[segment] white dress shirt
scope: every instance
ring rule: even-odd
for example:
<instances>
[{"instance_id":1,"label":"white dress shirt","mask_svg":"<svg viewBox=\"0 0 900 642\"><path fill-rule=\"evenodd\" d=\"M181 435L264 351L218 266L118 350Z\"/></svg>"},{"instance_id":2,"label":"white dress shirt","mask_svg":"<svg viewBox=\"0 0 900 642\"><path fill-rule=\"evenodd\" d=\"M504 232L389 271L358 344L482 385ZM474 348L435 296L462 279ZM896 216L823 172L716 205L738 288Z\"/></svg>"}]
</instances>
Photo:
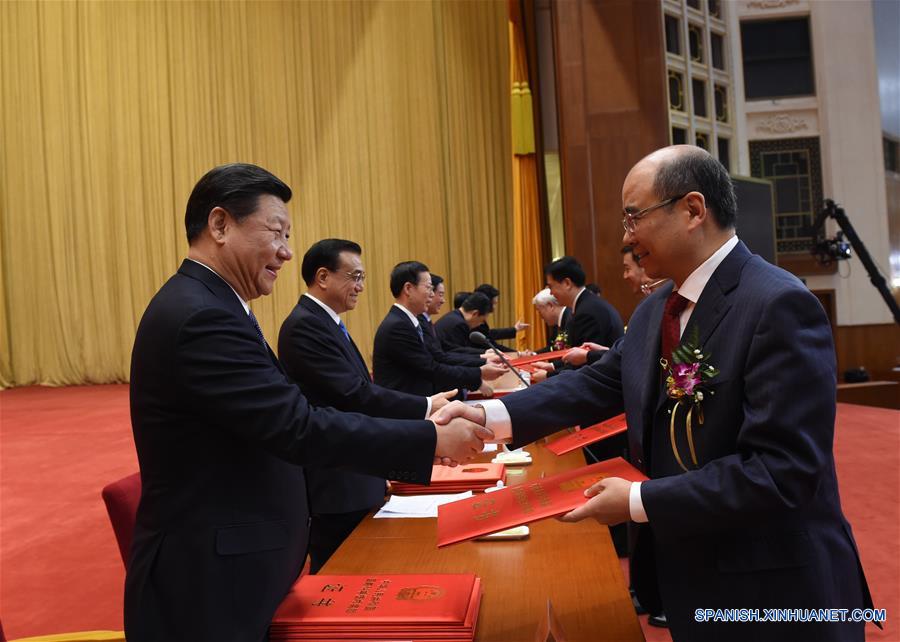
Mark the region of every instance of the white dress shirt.
<instances>
[{"instance_id":1,"label":"white dress shirt","mask_svg":"<svg viewBox=\"0 0 900 642\"><path fill-rule=\"evenodd\" d=\"M416 316L409 310L401 304L395 302L393 305L405 313L409 318L415 327L418 328L420 324Z\"/></svg>"},{"instance_id":2,"label":"white dress shirt","mask_svg":"<svg viewBox=\"0 0 900 642\"><path fill-rule=\"evenodd\" d=\"M739 242L736 235L730 238L705 261L691 273L677 291L690 302L680 316L680 335L684 331L694 308L711 276L726 257ZM510 443L514 434L510 416L501 400L488 400L481 404L485 411L485 424L495 435L494 443ZM629 510L632 521L645 522L649 521L641 499L640 488L641 482L633 482L629 492Z\"/></svg>"},{"instance_id":3,"label":"white dress shirt","mask_svg":"<svg viewBox=\"0 0 900 642\"><path fill-rule=\"evenodd\" d=\"M336 325L340 325L341 320L338 314L331 308L326 304L308 292L303 294L303 296L307 297L320 306L332 319Z\"/></svg>"}]
</instances>

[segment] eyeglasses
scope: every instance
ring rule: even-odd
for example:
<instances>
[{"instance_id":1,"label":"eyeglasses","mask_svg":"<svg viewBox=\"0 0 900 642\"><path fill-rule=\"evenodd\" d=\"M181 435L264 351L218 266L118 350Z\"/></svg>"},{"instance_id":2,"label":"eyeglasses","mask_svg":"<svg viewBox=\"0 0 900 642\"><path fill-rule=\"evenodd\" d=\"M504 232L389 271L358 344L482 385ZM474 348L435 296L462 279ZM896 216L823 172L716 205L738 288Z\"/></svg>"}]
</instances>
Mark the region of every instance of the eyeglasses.
<instances>
[{"instance_id":1,"label":"eyeglasses","mask_svg":"<svg viewBox=\"0 0 900 642\"><path fill-rule=\"evenodd\" d=\"M636 222L653 211L672 204L685 197L687 193L671 198L651 206L633 214L628 212L624 212L622 223L625 230L629 233L634 233L636 228Z\"/></svg>"},{"instance_id":2,"label":"eyeglasses","mask_svg":"<svg viewBox=\"0 0 900 642\"><path fill-rule=\"evenodd\" d=\"M366 273L361 271L357 271L355 272L343 272L344 275L348 277L349 280L353 280L359 285L363 285L366 279Z\"/></svg>"}]
</instances>

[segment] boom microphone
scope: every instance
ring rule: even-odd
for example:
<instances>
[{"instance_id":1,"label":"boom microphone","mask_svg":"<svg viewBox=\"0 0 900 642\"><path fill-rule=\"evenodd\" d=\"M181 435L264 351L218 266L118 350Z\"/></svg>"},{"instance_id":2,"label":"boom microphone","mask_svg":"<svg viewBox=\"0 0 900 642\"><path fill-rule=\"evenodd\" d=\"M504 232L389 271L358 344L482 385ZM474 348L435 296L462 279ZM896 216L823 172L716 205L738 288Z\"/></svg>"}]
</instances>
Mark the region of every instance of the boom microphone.
<instances>
[{"instance_id":1,"label":"boom microphone","mask_svg":"<svg viewBox=\"0 0 900 642\"><path fill-rule=\"evenodd\" d=\"M521 374L505 357L501 351L497 349L495 345L482 333L478 331L474 331L470 333L469 338L471 342L479 346L487 348L493 351L500 359L517 377L526 387L529 387L530 385Z\"/></svg>"}]
</instances>

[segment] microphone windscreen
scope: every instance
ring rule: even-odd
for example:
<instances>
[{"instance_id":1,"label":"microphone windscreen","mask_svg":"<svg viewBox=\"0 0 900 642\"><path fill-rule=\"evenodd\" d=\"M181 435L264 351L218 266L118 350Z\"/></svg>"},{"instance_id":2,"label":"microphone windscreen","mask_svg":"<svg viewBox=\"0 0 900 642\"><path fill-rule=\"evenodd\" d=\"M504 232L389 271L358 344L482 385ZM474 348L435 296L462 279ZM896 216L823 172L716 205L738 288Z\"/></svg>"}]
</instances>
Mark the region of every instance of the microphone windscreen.
<instances>
[{"instance_id":1,"label":"microphone windscreen","mask_svg":"<svg viewBox=\"0 0 900 642\"><path fill-rule=\"evenodd\" d=\"M471 342L477 345L485 347L491 347L485 335L478 331L474 331L470 333L469 338Z\"/></svg>"}]
</instances>

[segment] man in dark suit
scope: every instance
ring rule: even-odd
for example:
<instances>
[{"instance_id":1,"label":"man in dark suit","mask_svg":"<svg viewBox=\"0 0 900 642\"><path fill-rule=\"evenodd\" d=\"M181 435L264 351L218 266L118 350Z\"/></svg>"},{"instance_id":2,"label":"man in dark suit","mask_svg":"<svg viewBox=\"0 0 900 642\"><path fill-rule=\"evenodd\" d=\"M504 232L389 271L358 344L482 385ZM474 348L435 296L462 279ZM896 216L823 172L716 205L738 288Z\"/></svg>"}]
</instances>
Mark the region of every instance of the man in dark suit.
<instances>
[{"instance_id":1,"label":"man in dark suit","mask_svg":"<svg viewBox=\"0 0 900 642\"><path fill-rule=\"evenodd\" d=\"M547 286L555 298L572 311L572 317L567 327L570 346L577 347L588 342L608 347L624 334L624 327L620 316L613 306L600 296L592 292L585 287L586 276L580 263L572 257L565 256L548 264L545 271Z\"/></svg>"},{"instance_id":2,"label":"man in dark suit","mask_svg":"<svg viewBox=\"0 0 900 642\"><path fill-rule=\"evenodd\" d=\"M443 277L430 272L432 282L433 294L426 307L426 311L418 316L421 325L426 346L433 356L435 360L442 363L480 367L489 361L499 362L499 358L491 351L483 352L473 348L467 348L463 350L446 352L442 346L432 319L435 315L439 314L445 302L446 291Z\"/></svg>"},{"instance_id":3,"label":"man in dark suit","mask_svg":"<svg viewBox=\"0 0 900 642\"><path fill-rule=\"evenodd\" d=\"M490 341L494 343L499 350L506 352L515 352L515 349L502 344L498 344L497 341L515 339L518 332L525 329L530 325L519 319L513 327L499 328L490 328L486 320L472 329L485 335ZM498 305L500 292L496 287L488 283L484 283L477 286L474 292L478 292L484 294L488 299L490 303L489 312L493 312ZM475 344L469 343L473 347L480 347ZM462 303L461 303L454 308L459 309Z\"/></svg>"},{"instance_id":4,"label":"man in dark suit","mask_svg":"<svg viewBox=\"0 0 900 642\"><path fill-rule=\"evenodd\" d=\"M381 387L373 383L363 359L339 315L354 309L363 290L366 276L361 257L362 248L355 242L339 239L324 239L312 245L303 257L300 273L308 289L282 325L278 342L279 357L287 373L299 386L309 403L377 417L405 419L424 419L447 403L456 390L427 397L411 395ZM305 472L311 513L309 549L312 574L317 572L371 509L382 505L385 492L385 480L379 477L326 468L306 468Z\"/></svg>"},{"instance_id":5,"label":"man in dark suit","mask_svg":"<svg viewBox=\"0 0 900 642\"><path fill-rule=\"evenodd\" d=\"M490 302L486 296L479 292L474 292L456 309L443 316L435 325L435 330L444 350L449 351L456 349L470 349L471 344L469 336L477 328L483 324L489 312Z\"/></svg>"},{"instance_id":6,"label":"man in dark suit","mask_svg":"<svg viewBox=\"0 0 900 642\"><path fill-rule=\"evenodd\" d=\"M411 261L398 264L391 273L390 286L396 301L377 330L374 342L373 367L375 382L386 387L414 394L429 395L437 391L453 388L478 390L484 381L492 381L506 372L503 366L487 362L480 367L454 365L438 362L426 347L423 328L417 316L426 311L433 289L427 266L419 262Z\"/></svg>"},{"instance_id":7,"label":"man in dark suit","mask_svg":"<svg viewBox=\"0 0 900 642\"><path fill-rule=\"evenodd\" d=\"M576 368L586 364L590 350L605 350L624 334L624 327L620 316L613 306L600 296L585 288L586 276L581 264L573 257L565 256L548 264L545 268L545 277L548 288L555 299L572 311L572 316L566 327L568 343L573 348L561 360L553 363L553 367L537 371L533 381L538 382L544 378L546 372L552 375L566 368Z\"/></svg>"},{"instance_id":8,"label":"man in dark suit","mask_svg":"<svg viewBox=\"0 0 900 642\"><path fill-rule=\"evenodd\" d=\"M607 525L632 519L631 578L642 604L653 612L664 606L674 640L863 641L863 622L709 622L698 609L852 609L872 606L850 527L842 514L832 450L835 413L836 371L831 329L819 302L797 278L751 254L735 235L736 203L728 172L704 150L686 145L653 152L630 171L623 186L625 238L649 277L673 280L643 301L633 315L626 335L597 363L473 410L462 404L445 406L438 421L460 412L479 420L486 412L499 437L509 429L515 444L525 443L565 425L592 423L626 410L631 459L651 480L634 484L616 477L603 480L587 491L588 502L564 517L574 521L590 516ZM679 339L692 357L687 360L716 367L719 373L700 381L702 400L693 392L694 376L680 375L669 394L661 358L670 365ZM685 421L688 411L694 413L692 430Z\"/></svg>"},{"instance_id":9,"label":"man in dark suit","mask_svg":"<svg viewBox=\"0 0 900 642\"><path fill-rule=\"evenodd\" d=\"M547 345L537 350L537 354L557 350L557 344L563 343L569 347L566 331L571 315L571 311L557 301L548 288L544 288L534 297L532 302L541 317L547 325ZM559 340L565 338L564 342Z\"/></svg>"},{"instance_id":10,"label":"man in dark suit","mask_svg":"<svg viewBox=\"0 0 900 642\"><path fill-rule=\"evenodd\" d=\"M285 203L292 197L288 186L265 170L252 165L234 164L211 169L196 185L188 201L185 222L189 246L188 258L151 300L138 327L132 357L130 394L132 425L141 474L142 491L127 569L124 605L125 630L129 641L264 640L273 613L299 574L306 556L308 508L302 466L343 466L361 473L428 483L434 461L461 460L481 450L482 443L472 425L459 425L447 432L425 420L386 420L312 407L283 371L267 344L247 302L272 291L279 269L293 256L288 244L291 224Z\"/></svg>"}]
</instances>

